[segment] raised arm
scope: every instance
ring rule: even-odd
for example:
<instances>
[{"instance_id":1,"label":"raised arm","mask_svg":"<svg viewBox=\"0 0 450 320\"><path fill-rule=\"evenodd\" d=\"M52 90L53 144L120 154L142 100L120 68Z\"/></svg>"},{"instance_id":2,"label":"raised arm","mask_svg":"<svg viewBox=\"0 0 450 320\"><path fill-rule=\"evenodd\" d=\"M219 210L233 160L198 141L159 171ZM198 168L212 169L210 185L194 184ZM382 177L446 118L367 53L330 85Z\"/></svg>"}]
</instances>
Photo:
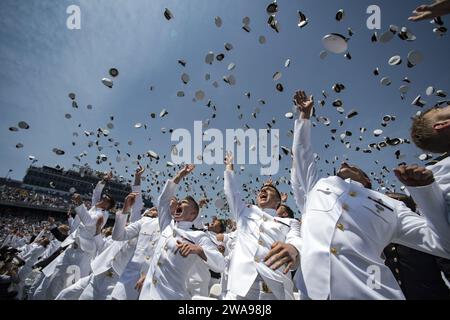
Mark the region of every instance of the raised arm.
<instances>
[{"instance_id":1,"label":"raised arm","mask_svg":"<svg viewBox=\"0 0 450 320\"><path fill-rule=\"evenodd\" d=\"M112 173L111 171L107 173L109 174L104 175L104 176L97 184L93 191L92 198L91 202L93 206L98 203L101 199L101 195L106 183L112 179Z\"/></svg>"},{"instance_id":2,"label":"raised arm","mask_svg":"<svg viewBox=\"0 0 450 320\"><path fill-rule=\"evenodd\" d=\"M115 222L112 234L112 239L116 241L125 241L134 238L138 237L141 227L142 220L140 220L133 222L126 226L127 218L130 208L134 205L135 199L139 197L137 194L133 193L126 197L123 210L118 212L116 216Z\"/></svg>"},{"instance_id":3,"label":"raised arm","mask_svg":"<svg viewBox=\"0 0 450 320\"><path fill-rule=\"evenodd\" d=\"M299 119L295 121L294 136L292 151L293 153L293 160L291 174L291 185L293 189L294 197L299 210L303 213L306 201L306 197L308 193L318 181L318 172L311 146L311 124L310 117L314 103L311 95L308 99L304 91L297 91L294 97L294 102L300 112Z\"/></svg>"},{"instance_id":4,"label":"raised arm","mask_svg":"<svg viewBox=\"0 0 450 320\"><path fill-rule=\"evenodd\" d=\"M225 162L226 168L224 174L224 191L227 201L231 215L236 221L245 206L245 204L241 197L235 176L233 164L233 157L232 153L228 151L226 155Z\"/></svg>"},{"instance_id":5,"label":"raised arm","mask_svg":"<svg viewBox=\"0 0 450 320\"><path fill-rule=\"evenodd\" d=\"M95 216L91 216L84 204L80 195L75 193L72 197L72 201L76 207L75 211L81 222L86 226L91 226L95 225L99 216L93 215Z\"/></svg>"},{"instance_id":6,"label":"raised arm","mask_svg":"<svg viewBox=\"0 0 450 320\"><path fill-rule=\"evenodd\" d=\"M165 185L161 194L158 199L158 219L160 227L161 232L170 224L172 220L172 216L170 210L170 201L174 198L176 189L180 181L194 170L195 166L193 164L189 164L184 166L184 168L180 170L177 174L172 180L168 180Z\"/></svg>"},{"instance_id":7,"label":"raised arm","mask_svg":"<svg viewBox=\"0 0 450 320\"><path fill-rule=\"evenodd\" d=\"M135 179L134 184L131 191L138 194L134 203L134 204L131 209L130 222L134 222L139 220L140 218L141 220L141 211L143 207L142 193L141 188L141 177L145 170L145 168L141 166L139 166L136 170L135 175Z\"/></svg>"}]
</instances>

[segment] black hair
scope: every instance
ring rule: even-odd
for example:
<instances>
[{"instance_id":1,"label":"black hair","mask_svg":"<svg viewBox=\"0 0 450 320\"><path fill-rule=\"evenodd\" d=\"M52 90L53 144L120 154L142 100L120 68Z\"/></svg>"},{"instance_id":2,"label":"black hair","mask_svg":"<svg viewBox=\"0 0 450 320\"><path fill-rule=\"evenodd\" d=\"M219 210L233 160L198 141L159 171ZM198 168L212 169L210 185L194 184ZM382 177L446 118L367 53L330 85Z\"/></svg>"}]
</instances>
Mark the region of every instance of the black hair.
<instances>
[{"instance_id":1,"label":"black hair","mask_svg":"<svg viewBox=\"0 0 450 320\"><path fill-rule=\"evenodd\" d=\"M279 207L279 208L282 207L286 210L289 218L293 219L295 214L294 213L292 209L288 206L285 204L281 204Z\"/></svg>"}]
</instances>

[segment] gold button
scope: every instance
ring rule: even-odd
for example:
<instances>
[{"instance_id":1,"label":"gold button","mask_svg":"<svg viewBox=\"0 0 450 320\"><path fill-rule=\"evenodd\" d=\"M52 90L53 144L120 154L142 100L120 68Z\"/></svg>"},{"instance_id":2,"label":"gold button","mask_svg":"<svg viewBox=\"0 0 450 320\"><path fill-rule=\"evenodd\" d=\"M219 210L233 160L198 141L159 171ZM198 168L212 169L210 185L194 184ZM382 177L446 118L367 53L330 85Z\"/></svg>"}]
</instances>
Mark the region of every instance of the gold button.
<instances>
[{"instance_id":1,"label":"gold button","mask_svg":"<svg viewBox=\"0 0 450 320\"><path fill-rule=\"evenodd\" d=\"M357 195L357 193L353 191L352 191L348 193L350 194L349 195L352 197L356 197Z\"/></svg>"},{"instance_id":2,"label":"gold button","mask_svg":"<svg viewBox=\"0 0 450 320\"><path fill-rule=\"evenodd\" d=\"M267 221L267 217L264 216L263 219L264 223L265 222Z\"/></svg>"},{"instance_id":3,"label":"gold button","mask_svg":"<svg viewBox=\"0 0 450 320\"><path fill-rule=\"evenodd\" d=\"M168 250L168 246L165 246L164 249L166 252Z\"/></svg>"},{"instance_id":4,"label":"gold button","mask_svg":"<svg viewBox=\"0 0 450 320\"><path fill-rule=\"evenodd\" d=\"M391 251L395 251L396 249L396 247L394 245L391 249Z\"/></svg>"},{"instance_id":5,"label":"gold button","mask_svg":"<svg viewBox=\"0 0 450 320\"><path fill-rule=\"evenodd\" d=\"M335 226L342 231L344 231L344 225L341 223L339 223Z\"/></svg>"},{"instance_id":6,"label":"gold button","mask_svg":"<svg viewBox=\"0 0 450 320\"><path fill-rule=\"evenodd\" d=\"M263 243L262 239L261 241L260 239L258 242L259 245L262 245Z\"/></svg>"},{"instance_id":7,"label":"gold button","mask_svg":"<svg viewBox=\"0 0 450 320\"><path fill-rule=\"evenodd\" d=\"M161 266L162 265L160 261L158 261L157 264L157 266Z\"/></svg>"},{"instance_id":8,"label":"gold button","mask_svg":"<svg viewBox=\"0 0 450 320\"><path fill-rule=\"evenodd\" d=\"M401 280L398 280L398 284L401 285L402 284Z\"/></svg>"},{"instance_id":9,"label":"gold button","mask_svg":"<svg viewBox=\"0 0 450 320\"><path fill-rule=\"evenodd\" d=\"M395 262L399 261L398 260L395 256L393 260L395 261L393 262Z\"/></svg>"},{"instance_id":10,"label":"gold button","mask_svg":"<svg viewBox=\"0 0 450 320\"><path fill-rule=\"evenodd\" d=\"M338 251L336 248L332 247L330 250L331 253L335 255L337 255Z\"/></svg>"},{"instance_id":11,"label":"gold button","mask_svg":"<svg viewBox=\"0 0 450 320\"><path fill-rule=\"evenodd\" d=\"M177 232L173 231L173 237L176 237L176 233Z\"/></svg>"},{"instance_id":12,"label":"gold button","mask_svg":"<svg viewBox=\"0 0 450 320\"><path fill-rule=\"evenodd\" d=\"M256 256L254 260L254 261L258 263L260 262L260 261Z\"/></svg>"},{"instance_id":13,"label":"gold button","mask_svg":"<svg viewBox=\"0 0 450 320\"><path fill-rule=\"evenodd\" d=\"M157 279L154 278L152 282L153 282L154 285L158 284L157 283Z\"/></svg>"},{"instance_id":14,"label":"gold button","mask_svg":"<svg viewBox=\"0 0 450 320\"><path fill-rule=\"evenodd\" d=\"M398 275L400 272L398 268L395 268L395 271Z\"/></svg>"},{"instance_id":15,"label":"gold button","mask_svg":"<svg viewBox=\"0 0 450 320\"><path fill-rule=\"evenodd\" d=\"M348 205L344 203L342 206L342 208L344 211L348 211L349 207Z\"/></svg>"},{"instance_id":16,"label":"gold button","mask_svg":"<svg viewBox=\"0 0 450 320\"><path fill-rule=\"evenodd\" d=\"M151 258L148 256L146 256L146 260L149 260Z\"/></svg>"}]
</instances>

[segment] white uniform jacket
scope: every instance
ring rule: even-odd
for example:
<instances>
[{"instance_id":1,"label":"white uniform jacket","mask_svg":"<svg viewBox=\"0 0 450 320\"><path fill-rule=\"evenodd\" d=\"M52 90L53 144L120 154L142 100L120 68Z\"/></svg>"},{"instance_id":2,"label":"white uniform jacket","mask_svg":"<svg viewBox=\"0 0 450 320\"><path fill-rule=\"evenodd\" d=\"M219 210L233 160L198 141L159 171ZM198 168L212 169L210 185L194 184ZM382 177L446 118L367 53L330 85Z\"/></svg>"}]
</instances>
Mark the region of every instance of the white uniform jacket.
<instances>
[{"instance_id":1,"label":"white uniform jacket","mask_svg":"<svg viewBox=\"0 0 450 320\"><path fill-rule=\"evenodd\" d=\"M428 199L422 210L426 218L416 215L402 203L377 192L363 187L361 183L342 179L336 176L321 179L317 179L316 167L310 145L310 136L311 124L309 120L297 120L295 124L293 153L294 157L294 171L297 176L292 183L295 192L300 191L296 196L297 204L303 205L302 226L301 271L296 273L296 284L303 298L320 299L405 299L400 288L391 272L381 257L383 249L391 242L398 243L422 251L445 257L450 257L450 232L443 209L445 205L442 196L436 183L422 188L418 195ZM421 199L414 199L422 203Z\"/></svg>"},{"instance_id":2,"label":"white uniform jacket","mask_svg":"<svg viewBox=\"0 0 450 320\"><path fill-rule=\"evenodd\" d=\"M300 252L301 245L300 228L300 223L294 219L281 218L275 217L275 210L263 210L256 206L252 205L246 205L242 200L235 178L234 172L226 170L224 174L224 189L232 217L237 221L236 242L231 258L228 274L228 286L227 290L233 294L245 297L259 274L276 297L281 300L290 299L294 299L293 292L293 282L290 273L286 274L283 273L283 268L280 268L275 271L266 266L263 260L270 250L272 244L278 241L292 245Z\"/></svg>"},{"instance_id":3,"label":"white uniform jacket","mask_svg":"<svg viewBox=\"0 0 450 320\"><path fill-rule=\"evenodd\" d=\"M186 287L186 282L194 264L203 262L199 256L192 254L186 257L182 257L178 252L177 247L177 240L183 242L189 242L201 246L207 259L206 262L209 268L214 271L220 273L224 270L225 263L222 255L204 232L200 231L192 230L192 222L183 221L181 222L174 222L171 216L169 206L170 199L174 196L177 186L173 181L168 180L158 200L158 219L161 232L161 235L151 261L150 266L140 296L140 300L172 300L191 299Z\"/></svg>"}]
</instances>

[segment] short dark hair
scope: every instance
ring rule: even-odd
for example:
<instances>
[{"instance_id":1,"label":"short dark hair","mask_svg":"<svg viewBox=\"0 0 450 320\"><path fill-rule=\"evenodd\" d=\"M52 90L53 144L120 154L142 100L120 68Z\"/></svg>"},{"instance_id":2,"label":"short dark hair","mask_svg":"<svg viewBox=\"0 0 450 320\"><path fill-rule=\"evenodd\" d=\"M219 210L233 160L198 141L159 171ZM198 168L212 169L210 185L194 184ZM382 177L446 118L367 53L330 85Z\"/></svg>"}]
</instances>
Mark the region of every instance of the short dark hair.
<instances>
[{"instance_id":1,"label":"short dark hair","mask_svg":"<svg viewBox=\"0 0 450 320\"><path fill-rule=\"evenodd\" d=\"M196 215L198 215L200 209L198 204L192 196L186 196L184 199L190 202L194 205L194 208L196 212Z\"/></svg>"},{"instance_id":2,"label":"short dark hair","mask_svg":"<svg viewBox=\"0 0 450 320\"><path fill-rule=\"evenodd\" d=\"M441 136L434 130L432 121L426 116L431 112L439 108L436 107L432 107L427 110L414 118L411 128L411 137L416 146L423 150L435 153L443 153L449 150L450 146L450 143L447 138Z\"/></svg>"},{"instance_id":3,"label":"short dark hair","mask_svg":"<svg viewBox=\"0 0 450 320\"><path fill-rule=\"evenodd\" d=\"M226 231L226 221L223 219L219 219L220 223L220 233L225 233Z\"/></svg>"},{"instance_id":4,"label":"short dark hair","mask_svg":"<svg viewBox=\"0 0 450 320\"><path fill-rule=\"evenodd\" d=\"M280 208L282 207L287 211L288 215L289 218L293 219L295 215L293 211L290 207L285 204L281 204L279 207Z\"/></svg>"}]
</instances>

